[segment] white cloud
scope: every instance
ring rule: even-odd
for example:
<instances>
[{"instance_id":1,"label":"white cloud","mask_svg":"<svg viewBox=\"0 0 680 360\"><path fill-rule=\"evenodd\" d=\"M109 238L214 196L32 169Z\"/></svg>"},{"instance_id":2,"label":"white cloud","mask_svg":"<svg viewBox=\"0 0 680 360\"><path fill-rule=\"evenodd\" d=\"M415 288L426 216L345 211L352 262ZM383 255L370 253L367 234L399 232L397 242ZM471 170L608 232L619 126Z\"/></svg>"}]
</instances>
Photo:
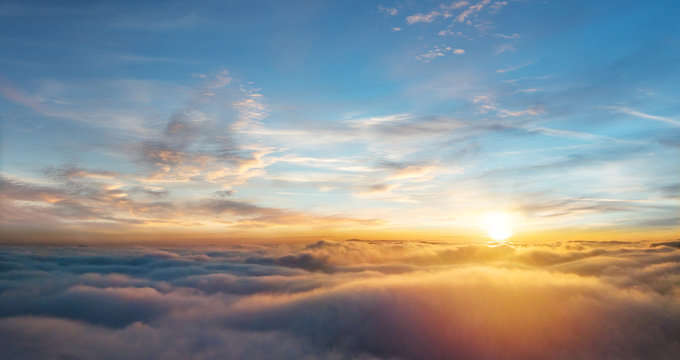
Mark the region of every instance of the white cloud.
<instances>
[{"instance_id":1,"label":"white cloud","mask_svg":"<svg viewBox=\"0 0 680 360\"><path fill-rule=\"evenodd\" d=\"M589 133L570 130L558 129L543 127L534 127L536 128L527 129L528 131L545 135L550 136L571 139L598 141L600 141L628 142L611 137L602 135ZM534 115L539 115L537 114L531 114Z\"/></svg>"},{"instance_id":2,"label":"white cloud","mask_svg":"<svg viewBox=\"0 0 680 360\"><path fill-rule=\"evenodd\" d=\"M667 117L653 115L641 112L630 108L624 107L614 107L613 109L617 112L626 114L646 119L662 122L671 125L676 126L680 126L680 121Z\"/></svg>"},{"instance_id":3,"label":"white cloud","mask_svg":"<svg viewBox=\"0 0 680 360\"><path fill-rule=\"evenodd\" d=\"M493 35L495 36L506 39L518 39L521 37L520 34L514 33L510 35L498 33Z\"/></svg>"},{"instance_id":4,"label":"white cloud","mask_svg":"<svg viewBox=\"0 0 680 360\"><path fill-rule=\"evenodd\" d=\"M497 114L501 117L515 117L525 115L539 115L544 113L543 109L537 108L528 108L530 109L521 110L517 110L499 109Z\"/></svg>"},{"instance_id":5,"label":"white cloud","mask_svg":"<svg viewBox=\"0 0 680 360\"><path fill-rule=\"evenodd\" d=\"M206 83L206 87L213 90L223 88L230 84L233 80L228 70L222 70L215 74L210 81ZM206 78L204 74L202 78ZM199 78L200 76L203 74L199 74Z\"/></svg>"},{"instance_id":6,"label":"white cloud","mask_svg":"<svg viewBox=\"0 0 680 360\"><path fill-rule=\"evenodd\" d=\"M264 96L259 93L259 89L250 90L243 87L241 89L243 96L239 101L237 101L231 104L239 113L237 122L233 124L233 129L240 130L247 128L254 125L257 126L261 125L261 121L268 117L270 111L264 102Z\"/></svg>"},{"instance_id":7,"label":"white cloud","mask_svg":"<svg viewBox=\"0 0 680 360\"><path fill-rule=\"evenodd\" d=\"M416 56L415 59L426 63L432 61L434 58L444 56L449 52L450 52L454 49L452 47L445 45L436 46L424 53ZM455 49L458 50L460 49Z\"/></svg>"},{"instance_id":8,"label":"white cloud","mask_svg":"<svg viewBox=\"0 0 680 360\"><path fill-rule=\"evenodd\" d=\"M396 8L392 7L386 7L382 5L379 5L378 8L378 12L384 14L388 16L393 16L397 15L399 11Z\"/></svg>"},{"instance_id":9,"label":"white cloud","mask_svg":"<svg viewBox=\"0 0 680 360\"><path fill-rule=\"evenodd\" d=\"M528 93L532 93L541 91L541 89L533 88L525 88L527 89L522 89L518 90L519 92Z\"/></svg>"},{"instance_id":10,"label":"white cloud","mask_svg":"<svg viewBox=\"0 0 680 360\"><path fill-rule=\"evenodd\" d=\"M458 22L463 23L467 21L469 22L469 18L475 14L476 13L481 11L484 7L486 5L491 1L489 0L483 0L478 3L474 5L471 6L456 17L455 20Z\"/></svg>"},{"instance_id":11,"label":"white cloud","mask_svg":"<svg viewBox=\"0 0 680 360\"><path fill-rule=\"evenodd\" d=\"M507 44L503 44L495 46L495 52L497 55L500 54L505 53L503 52L515 51L517 50L515 46L514 45L510 43L505 43Z\"/></svg>"},{"instance_id":12,"label":"white cloud","mask_svg":"<svg viewBox=\"0 0 680 360\"><path fill-rule=\"evenodd\" d=\"M146 16L128 17L130 16L121 17L119 21L115 21L109 25L111 26L124 29L142 29L146 31L166 31L195 26L196 24L204 23L208 19L203 18L196 13L191 13L175 18L169 18L157 15L150 12L151 16Z\"/></svg>"},{"instance_id":13,"label":"white cloud","mask_svg":"<svg viewBox=\"0 0 680 360\"><path fill-rule=\"evenodd\" d=\"M456 1L458 2L453 2L447 5L448 4L442 4L439 6L443 9L450 10L456 9L469 5L469 2L467 1Z\"/></svg>"},{"instance_id":14,"label":"white cloud","mask_svg":"<svg viewBox=\"0 0 680 360\"><path fill-rule=\"evenodd\" d=\"M494 3L489 6L490 12L491 13L496 13L501 10L500 9L508 4L508 2L506 1L495 1Z\"/></svg>"},{"instance_id":15,"label":"white cloud","mask_svg":"<svg viewBox=\"0 0 680 360\"><path fill-rule=\"evenodd\" d=\"M455 32L451 30L445 29L447 30L442 30L438 32L438 35L441 36L450 36L463 37L467 37L465 34L459 31Z\"/></svg>"},{"instance_id":16,"label":"white cloud","mask_svg":"<svg viewBox=\"0 0 680 360\"><path fill-rule=\"evenodd\" d=\"M410 25L417 23L430 23L434 21L436 17L440 16L441 14L439 11L435 10L427 14L424 14L420 13L409 16L406 19L407 23Z\"/></svg>"},{"instance_id":17,"label":"white cloud","mask_svg":"<svg viewBox=\"0 0 680 360\"><path fill-rule=\"evenodd\" d=\"M532 65L535 62L531 61L525 61L518 65L513 66L501 69L496 70L497 73L505 73L515 71L524 67Z\"/></svg>"}]
</instances>

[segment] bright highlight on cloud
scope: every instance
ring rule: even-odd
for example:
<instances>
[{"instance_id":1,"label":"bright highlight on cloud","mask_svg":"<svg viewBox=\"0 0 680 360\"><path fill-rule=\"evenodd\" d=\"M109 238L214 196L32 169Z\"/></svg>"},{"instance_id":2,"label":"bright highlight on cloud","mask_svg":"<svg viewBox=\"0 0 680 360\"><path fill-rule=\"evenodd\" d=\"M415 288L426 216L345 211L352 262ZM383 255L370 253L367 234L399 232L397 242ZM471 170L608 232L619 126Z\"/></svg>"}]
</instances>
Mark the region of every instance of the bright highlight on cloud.
<instances>
[{"instance_id":1,"label":"bright highlight on cloud","mask_svg":"<svg viewBox=\"0 0 680 360\"><path fill-rule=\"evenodd\" d=\"M680 354L680 244L573 242L537 245L519 244L496 246L418 242L321 241L305 245L253 246L151 249L35 248L7 247L0 249L0 351L3 359L99 358L120 359L174 358L191 359L299 359L357 358L364 359L596 358L671 359Z\"/></svg>"}]
</instances>

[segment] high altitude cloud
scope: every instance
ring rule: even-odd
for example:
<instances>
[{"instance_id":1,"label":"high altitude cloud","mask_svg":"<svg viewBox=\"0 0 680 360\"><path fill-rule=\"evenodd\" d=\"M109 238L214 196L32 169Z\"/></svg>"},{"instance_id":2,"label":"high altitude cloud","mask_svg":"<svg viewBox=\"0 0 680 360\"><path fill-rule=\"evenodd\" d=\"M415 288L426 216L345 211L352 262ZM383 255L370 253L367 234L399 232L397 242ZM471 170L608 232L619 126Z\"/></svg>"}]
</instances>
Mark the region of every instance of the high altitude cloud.
<instances>
[{"instance_id":1,"label":"high altitude cloud","mask_svg":"<svg viewBox=\"0 0 680 360\"><path fill-rule=\"evenodd\" d=\"M241 232L245 228L300 226L282 231L320 230L331 236L363 223L376 238L386 224L412 231L475 232L478 214L495 210L518 213L517 236L560 228L616 231L629 239L636 230L656 239L668 237L678 225L677 185L680 130L677 107L677 47L667 45L676 28L670 0L657 7L634 1L622 7L615 1L589 2L588 11L576 2L469 0L386 2L338 2L332 6L272 1L158 7L154 1L128 3L68 2L9 0L0 9L8 31L0 78L0 208L0 227L24 230L97 232L158 236L158 232Z\"/></svg>"},{"instance_id":2,"label":"high altitude cloud","mask_svg":"<svg viewBox=\"0 0 680 360\"><path fill-rule=\"evenodd\" d=\"M150 249L51 248L39 250L9 246L0 250L0 352L3 359L85 358L132 359L155 358L232 359L261 358L470 359L489 358L520 359L589 358L674 359L680 352L680 251L677 243L606 243L574 242L537 245L519 244L494 247L477 244L449 244L425 242L321 241L304 246L296 245Z\"/></svg>"},{"instance_id":3,"label":"high altitude cloud","mask_svg":"<svg viewBox=\"0 0 680 360\"><path fill-rule=\"evenodd\" d=\"M380 225L380 220L337 215L321 215L309 212L259 206L248 201L224 198L234 193L227 190L218 191L213 194L188 200L174 199L164 189L126 185L110 173L97 170L86 170L70 166L49 168L45 171L56 183L43 185L0 176L0 198L3 210L0 219L5 226L22 226L33 221L41 226L50 225L54 230L72 226L82 226L86 229L115 229L123 227L128 229L152 224L181 225L212 222L239 228L260 227L278 225L323 227L333 225Z\"/></svg>"}]
</instances>

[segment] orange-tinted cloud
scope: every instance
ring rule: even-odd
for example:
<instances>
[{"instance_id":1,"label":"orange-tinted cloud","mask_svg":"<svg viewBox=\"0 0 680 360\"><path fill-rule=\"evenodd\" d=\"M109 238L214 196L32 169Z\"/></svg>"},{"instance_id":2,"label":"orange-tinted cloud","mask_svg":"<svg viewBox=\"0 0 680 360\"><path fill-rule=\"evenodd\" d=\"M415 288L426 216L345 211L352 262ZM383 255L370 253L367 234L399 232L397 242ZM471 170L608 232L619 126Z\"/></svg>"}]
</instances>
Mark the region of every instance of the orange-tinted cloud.
<instances>
[{"instance_id":1,"label":"orange-tinted cloud","mask_svg":"<svg viewBox=\"0 0 680 360\"><path fill-rule=\"evenodd\" d=\"M589 358L674 358L680 351L677 339L680 334L680 252L677 242L657 243L577 242L494 246L424 242L369 242L356 240L343 242L321 241L305 245L243 245L228 247L150 249L146 248L6 248L1 250L0 343L4 358L40 358L65 355L94 358L108 350L113 359L172 357L191 358L363 358L370 359Z\"/></svg>"}]
</instances>

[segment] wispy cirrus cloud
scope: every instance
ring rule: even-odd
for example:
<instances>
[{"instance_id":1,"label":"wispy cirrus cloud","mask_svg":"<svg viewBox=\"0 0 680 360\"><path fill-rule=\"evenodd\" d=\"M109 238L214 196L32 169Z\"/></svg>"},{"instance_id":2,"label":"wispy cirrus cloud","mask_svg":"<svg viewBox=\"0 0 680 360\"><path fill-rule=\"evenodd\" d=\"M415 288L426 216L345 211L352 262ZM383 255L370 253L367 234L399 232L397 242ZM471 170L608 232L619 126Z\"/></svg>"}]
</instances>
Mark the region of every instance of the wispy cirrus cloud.
<instances>
[{"instance_id":1,"label":"wispy cirrus cloud","mask_svg":"<svg viewBox=\"0 0 680 360\"><path fill-rule=\"evenodd\" d=\"M660 122L675 126L680 126L680 121L669 117L660 116L649 114L625 107L613 107L611 109L617 112L641 118Z\"/></svg>"},{"instance_id":2,"label":"wispy cirrus cloud","mask_svg":"<svg viewBox=\"0 0 680 360\"><path fill-rule=\"evenodd\" d=\"M168 31L186 28L205 23L209 20L195 12L194 12L188 14L184 14L180 16L174 17L142 16L133 17L127 16L110 20L109 26L122 29L131 30L160 31Z\"/></svg>"},{"instance_id":3,"label":"wispy cirrus cloud","mask_svg":"<svg viewBox=\"0 0 680 360\"><path fill-rule=\"evenodd\" d=\"M515 71L525 67L533 65L535 63L532 61L526 61L517 65L509 67L496 70L497 73L505 73Z\"/></svg>"},{"instance_id":4,"label":"wispy cirrus cloud","mask_svg":"<svg viewBox=\"0 0 680 360\"><path fill-rule=\"evenodd\" d=\"M257 92L257 90L248 90L242 87L243 98L237 101L232 104L239 113L238 120L233 126L236 130L249 126L258 126L262 120L266 118L269 114L269 109L265 104L263 95Z\"/></svg>"},{"instance_id":5,"label":"wispy cirrus cloud","mask_svg":"<svg viewBox=\"0 0 680 360\"><path fill-rule=\"evenodd\" d=\"M385 15L390 16L394 16L398 14L399 12L399 10L397 8L393 7L388 7L381 5L379 5L378 8L378 12Z\"/></svg>"},{"instance_id":6,"label":"wispy cirrus cloud","mask_svg":"<svg viewBox=\"0 0 680 360\"><path fill-rule=\"evenodd\" d=\"M187 200L163 189L139 185L127 179L116 178L94 179L81 175L86 172L80 169L77 175L69 174L67 178L55 177L62 182L55 184L38 184L5 177L0 178L0 195L3 211L0 219L5 226L15 228L39 220L44 225L52 226L56 230L74 226L81 230L107 230L157 224L196 227L211 223L220 224L232 228L243 228L277 226L302 226L317 227L347 225L376 225L384 222L377 219L365 219L335 214L321 215L310 212L259 206L247 201L221 196L225 194L231 196L234 192L218 191L218 196Z\"/></svg>"}]
</instances>

